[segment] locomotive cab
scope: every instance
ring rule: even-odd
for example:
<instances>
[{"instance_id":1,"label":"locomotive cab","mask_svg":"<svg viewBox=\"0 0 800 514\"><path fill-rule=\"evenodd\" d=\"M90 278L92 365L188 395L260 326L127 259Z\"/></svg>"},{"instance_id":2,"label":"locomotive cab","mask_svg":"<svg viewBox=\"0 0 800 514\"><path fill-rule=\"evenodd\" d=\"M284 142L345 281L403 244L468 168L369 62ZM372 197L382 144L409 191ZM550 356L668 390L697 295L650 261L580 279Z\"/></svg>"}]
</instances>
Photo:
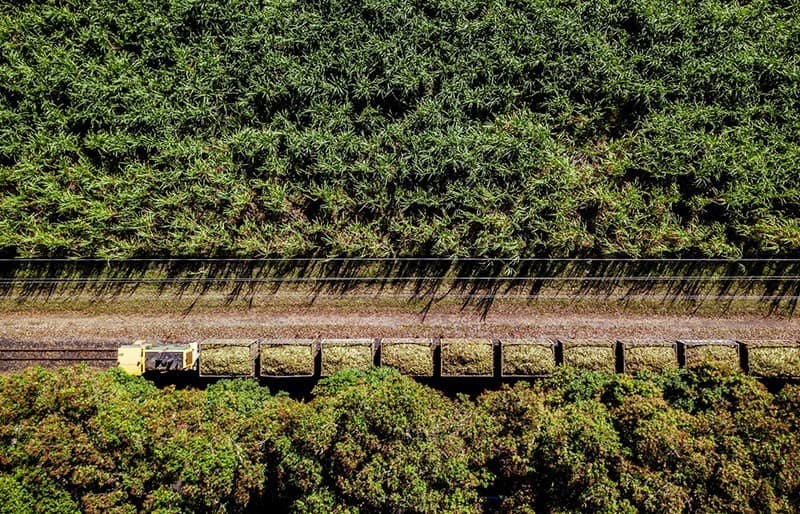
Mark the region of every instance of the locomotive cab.
<instances>
[{"instance_id":1,"label":"locomotive cab","mask_svg":"<svg viewBox=\"0 0 800 514\"><path fill-rule=\"evenodd\" d=\"M138 341L132 344L120 346L118 350L118 364L121 369L132 375L142 375L147 372L161 372L190 371L196 369L198 351L196 343L184 344L153 344L142 341Z\"/></svg>"}]
</instances>

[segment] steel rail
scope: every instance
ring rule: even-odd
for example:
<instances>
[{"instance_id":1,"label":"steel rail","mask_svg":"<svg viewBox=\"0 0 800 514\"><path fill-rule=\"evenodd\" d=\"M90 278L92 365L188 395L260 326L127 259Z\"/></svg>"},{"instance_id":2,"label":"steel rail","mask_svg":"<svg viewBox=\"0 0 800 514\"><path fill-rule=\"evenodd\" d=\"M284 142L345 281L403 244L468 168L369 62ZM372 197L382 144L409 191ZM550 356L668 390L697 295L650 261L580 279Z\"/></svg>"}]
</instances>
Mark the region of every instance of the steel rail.
<instances>
[{"instance_id":1,"label":"steel rail","mask_svg":"<svg viewBox=\"0 0 800 514\"><path fill-rule=\"evenodd\" d=\"M435 292L424 292L355 294L351 293L270 293L256 296L274 296L282 298L315 300L324 299L337 299L341 300L358 299L384 299L399 298L426 301L433 296L435 300L450 299L514 299L567 300L656 300L660 301L687 300L703 300L726 301L739 300L750 301L785 300L800 300L800 295L718 295L714 293L681 295L677 294L663 295L656 292L649 294L587 294L580 292L572 294L509 294L449 293ZM76 300L76 295L47 294L47 300ZM166 293L162 295L154 294L137 295L137 299L144 299L157 300L165 298ZM103 293L92 293L93 298ZM242 293L244 297L249 298L250 294ZM229 293L222 293L226 298ZM204 296L209 297L208 292Z\"/></svg>"},{"instance_id":2,"label":"steel rail","mask_svg":"<svg viewBox=\"0 0 800 514\"><path fill-rule=\"evenodd\" d=\"M226 263L233 262L251 263L256 262L446 262L454 263L465 262L507 262L511 263L524 262L609 262L632 263L713 263L735 264L740 263L793 263L800 264L800 258L713 258L683 258L679 257L657 258L599 257L441 257L273 257L223 257L219 258L171 257L169 258L0 258L0 263L106 263L110 264L171 262L169 263L192 262Z\"/></svg>"},{"instance_id":3,"label":"steel rail","mask_svg":"<svg viewBox=\"0 0 800 514\"><path fill-rule=\"evenodd\" d=\"M33 352L44 353L50 352L51 353L75 353L79 352L84 353L102 353L117 352L116 348L81 348L77 347L71 348L55 348L51 347L45 348L16 348L0 347L0 354L5 353L29 353Z\"/></svg>"},{"instance_id":4,"label":"steel rail","mask_svg":"<svg viewBox=\"0 0 800 514\"><path fill-rule=\"evenodd\" d=\"M0 348L0 362L10 363L18 362L117 362L116 349L80 348L75 347L59 348L48 347L46 348Z\"/></svg>"},{"instance_id":5,"label":"steel rail","mask_svg":"<svg viewBox=\"0 0 800 514\"><path fill-rule=\"evenodd\" d=\"M117 362L117 357L112 357L89 358L83 357L61 357L57 358L49 357L37 357L32 357L0 358L0 362Z\"/></svg>"},{"instance_id":6,"label":"steel rail","mask_svg":"<svg viewBox=\"0 0 800 514\"><path fill-rule=\"evenodd\" d=\"M153 277L133 278L99 277L40 277L0 278L0 284L51 284L68 283L83 284L90 283L94 284L181 283L293 283L336 282L370 282L379 281L383 282L412 281L483 281L506 282L519 281L580 282L599 282L603 281L640 282L644 281L663 282L720 282L743 281L769 282L780 281L800 281L800 275L727 275L713 276L709 275L671 276L627 276L621 275L591 276L448 276L436 275L438 276L394 276L334 277L169 277L157 278Z\"/></svg>"}]
</instances>

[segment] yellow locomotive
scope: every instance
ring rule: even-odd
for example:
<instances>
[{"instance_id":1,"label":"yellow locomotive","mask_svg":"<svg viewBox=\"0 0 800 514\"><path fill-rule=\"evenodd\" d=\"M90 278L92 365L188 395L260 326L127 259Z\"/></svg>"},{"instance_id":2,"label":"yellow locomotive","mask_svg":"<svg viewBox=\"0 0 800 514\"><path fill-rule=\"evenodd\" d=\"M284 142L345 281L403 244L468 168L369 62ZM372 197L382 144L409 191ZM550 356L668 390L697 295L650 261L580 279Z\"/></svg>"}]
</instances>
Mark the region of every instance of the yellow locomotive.
<instances>
[{"instance_id":1,"label":"yellow locomotive","mask_svg":"<svg viewBox=\"0 0 800 514\"><path fill-rule=\"evenodd\" d=\"M191 371L196 369L198 354L198 343L178 344L167 345L142 341L137 341L132 344L120 346L118 350L118 366L124 371L132 375L141 375L149 371L157 372L178 371Z\"/></svg>"}]
</instances>

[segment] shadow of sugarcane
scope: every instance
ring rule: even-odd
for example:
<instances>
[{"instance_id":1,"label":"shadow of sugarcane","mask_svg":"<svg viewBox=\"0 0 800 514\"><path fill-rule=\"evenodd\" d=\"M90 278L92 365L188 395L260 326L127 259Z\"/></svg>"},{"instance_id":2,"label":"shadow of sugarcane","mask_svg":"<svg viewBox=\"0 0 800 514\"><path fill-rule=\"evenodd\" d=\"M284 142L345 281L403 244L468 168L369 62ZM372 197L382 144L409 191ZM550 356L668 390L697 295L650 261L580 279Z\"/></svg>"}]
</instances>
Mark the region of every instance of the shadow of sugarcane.
<instances>
[{"instance_id":1,"label":"shadow of sugarcane","mask_svg":"<svg viewBox=\"0 0 800 514\"><path fill-rule=\"evenodd\" d=\"M484 319L498 299L517 298L529 303L555 298L575 303L588 299L619 302L624 305L644 299L658 302L667 307L680 306L690 312L710 303L723 312L737 300L746 299L767 304L769 314L793 315L800 295L800 260L726 260L704 259L634 260L626 259L464 259L408 258L382 259L308 257L292 259L217 259L195 258L182 259L68 260L35 260L7 259L0 261L0 297L21 302L34 300L46 302L54 296L86 295L99 301L134 294L146 284L160 296L191 300L184 312L189 313L202 298L212 292L224 294L226 305L242 301L251 307L257 295L280 295L288 291L303 291L308 305L312 307L319 298L347 298L358 293L376 297L399 294L409 302L421 304L420 313L424 316L439 300L459 298L462 310L473 310Z\"/></svg>"}]
</instances>

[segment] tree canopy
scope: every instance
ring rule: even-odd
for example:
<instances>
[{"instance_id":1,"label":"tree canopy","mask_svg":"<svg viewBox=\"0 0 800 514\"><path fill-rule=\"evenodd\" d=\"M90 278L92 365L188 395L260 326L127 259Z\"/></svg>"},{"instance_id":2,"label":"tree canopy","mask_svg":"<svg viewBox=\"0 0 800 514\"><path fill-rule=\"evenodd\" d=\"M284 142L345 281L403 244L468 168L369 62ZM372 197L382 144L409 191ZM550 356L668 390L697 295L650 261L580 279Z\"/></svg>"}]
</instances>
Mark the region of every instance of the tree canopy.
<instances>
[{"instance_id":1,"label":"tree canopy","mask_svg":"<svg viewBox=\"0 0 800 514\"><path fill-rule=\"evenodd\" d=\"M157 388L141 377L130 377L118 370L101 372L84 367L49 371L37 368L0 377L0 513L228 512L385 513L495 512L724 513L797 512L800 508L800 387L792 384L772 393L751 377L710 367L666 374L627 376L559 368L552 378L486 392L476 398L449 397L385 367L366 372L344 371L322 381L305 402L276 394L248 379L222 380L204 390Z\"/></svg>"}]
</instances>

